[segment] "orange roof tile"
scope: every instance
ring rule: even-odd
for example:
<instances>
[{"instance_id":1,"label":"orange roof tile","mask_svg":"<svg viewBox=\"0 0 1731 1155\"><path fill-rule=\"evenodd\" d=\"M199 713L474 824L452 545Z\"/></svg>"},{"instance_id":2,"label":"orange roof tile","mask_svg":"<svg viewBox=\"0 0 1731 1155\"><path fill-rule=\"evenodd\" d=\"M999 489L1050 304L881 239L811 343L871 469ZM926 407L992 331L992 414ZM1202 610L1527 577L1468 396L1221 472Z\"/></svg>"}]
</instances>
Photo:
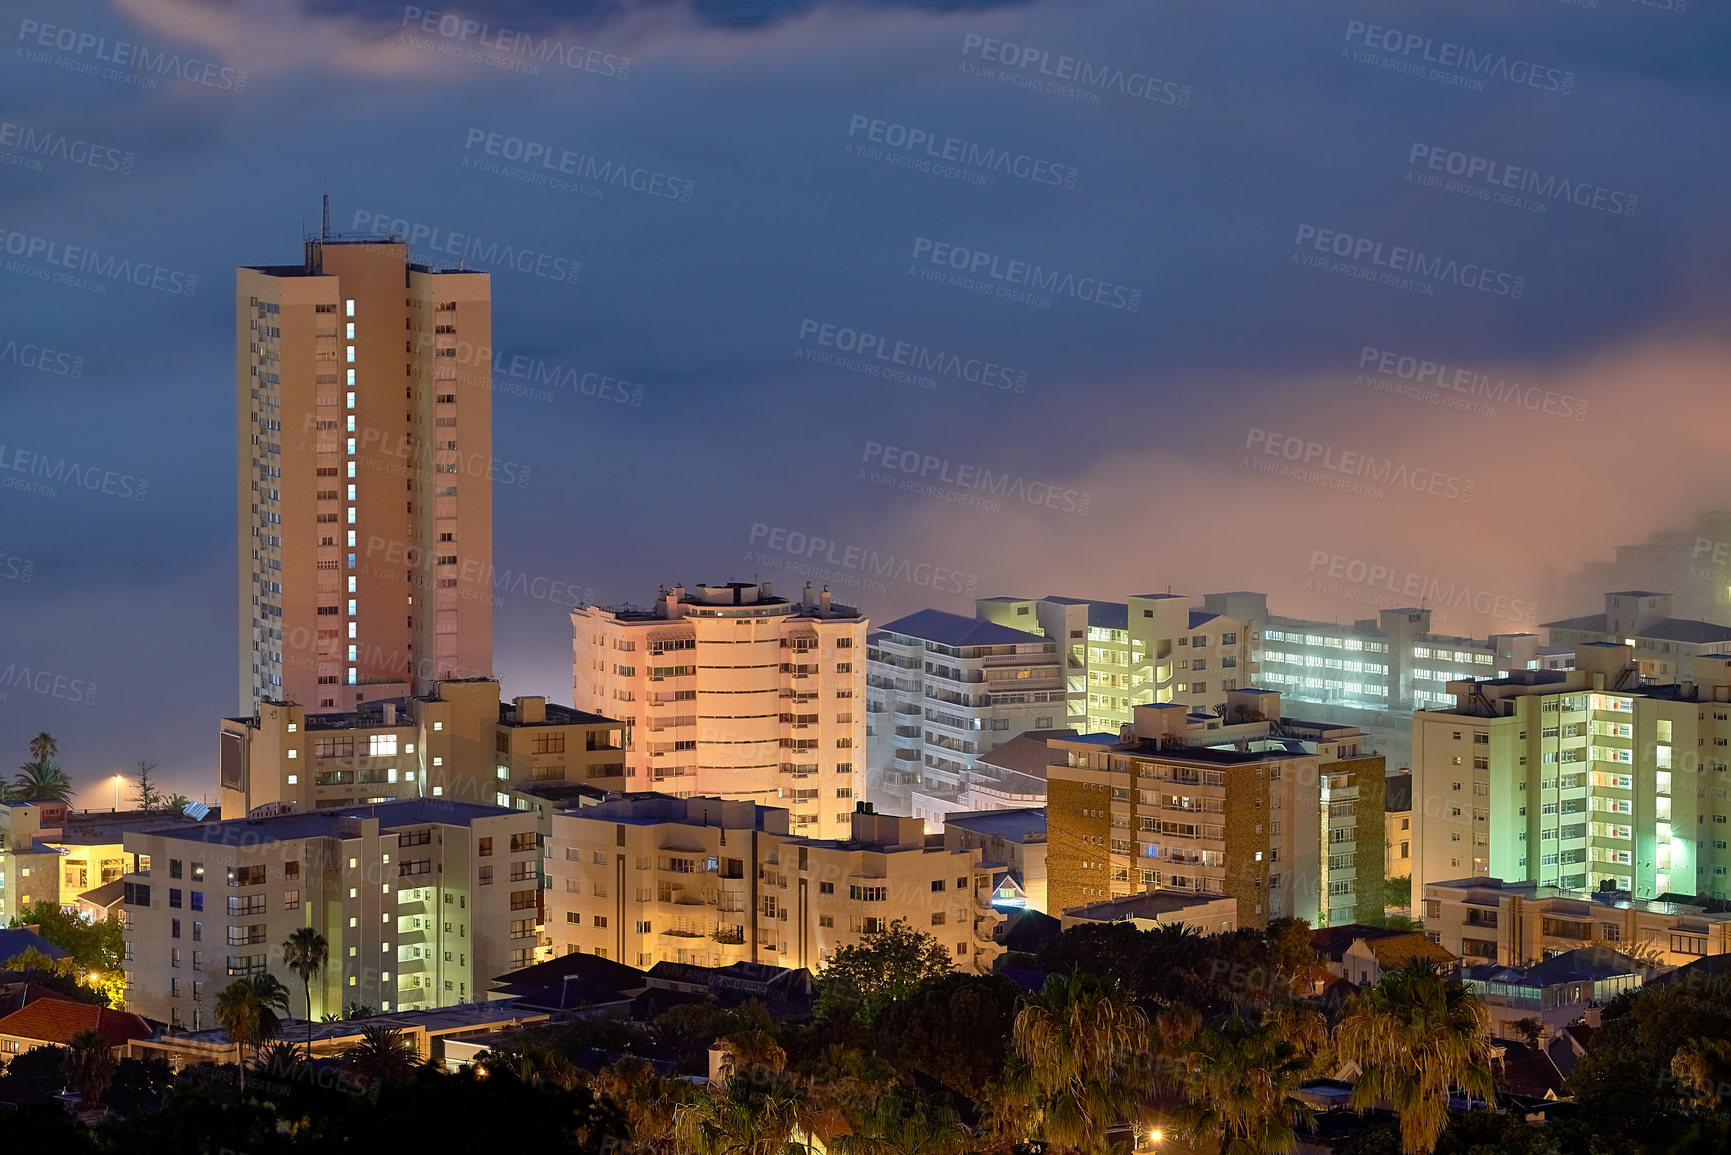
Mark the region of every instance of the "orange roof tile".
<instances>
[{"instance_id":1,"label":"orange roof tile","mask_svg":"<svg viewBox=\"0 0 1731 1155\"><path fill-rule=\"evenodd\" d=\"M49 997L37 999L15 1012L0 1019L0 1035L59 1045L65 1045L84 1030L97 1030L114 1046L119 1046L131 1039L150 1035L155 1032L141 1016L65 999Z\"/></svg>"}]
</instances>

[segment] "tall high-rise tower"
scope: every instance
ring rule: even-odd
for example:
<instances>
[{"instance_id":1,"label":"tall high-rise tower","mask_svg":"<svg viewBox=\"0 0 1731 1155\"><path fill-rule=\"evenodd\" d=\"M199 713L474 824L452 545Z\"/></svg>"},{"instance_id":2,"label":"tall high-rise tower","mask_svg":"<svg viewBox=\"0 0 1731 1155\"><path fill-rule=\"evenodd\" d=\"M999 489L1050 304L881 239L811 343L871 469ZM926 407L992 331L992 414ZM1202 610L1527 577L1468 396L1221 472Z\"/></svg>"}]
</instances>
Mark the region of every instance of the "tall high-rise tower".
<instances>
[{"instance_id":1,"label":"tall high-rise tower","mask_svg":"<svg viewBox=\"0 0 1731 1155\"><path fill-rule=\"evenodd\" d=\"M260 699L294 701L312 710L351 710L359 703L424 691L433 680L489 675L492 668L491 509L491 393L487 354L461 360L482 366L458 375L459 349L491 349L489 275L413 264L404 243L331 237L327 224L317 239L307 240L302 265L241 267L237 277L237 363L239 503L239 698L247 714Z\"/></svg>"}]
</instances>

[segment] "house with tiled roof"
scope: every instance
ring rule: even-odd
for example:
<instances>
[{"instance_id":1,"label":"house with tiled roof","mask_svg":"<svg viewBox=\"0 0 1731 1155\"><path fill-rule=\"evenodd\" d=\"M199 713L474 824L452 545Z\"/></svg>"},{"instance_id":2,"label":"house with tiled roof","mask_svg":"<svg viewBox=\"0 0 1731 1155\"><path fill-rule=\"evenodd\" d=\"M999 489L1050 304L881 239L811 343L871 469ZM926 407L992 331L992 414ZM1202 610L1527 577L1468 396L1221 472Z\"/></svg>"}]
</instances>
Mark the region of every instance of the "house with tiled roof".
<instances>
[{"instance_id":1,"label":"house with tiled roof","mask_svg":"<svg viewBox=\"0 0 1731 1155\"><path fill-rule=\"evenodd\" d=\"M1377 982L1384 973L1398 969L1415 959L1430 962L1445 970L1452 970L1458 962L1456 957L1421 933L1417 931L1370 939L1359 937L1343 952L1342 961L1345 977L1362 987Z\"/></svg>"},{"instance_id":2,"label":"house with tiled roof","mask_svg":"<svg viewBox=\"0 0 1731 1155\"><path fill-rule=\"evenodd\" d=\"M41 997L0 1019L0 1069L18 1055L42 1046L53 1045L64 1046L81 1033L92 1029L104 1036L118 1052L133 1040L150 1036L155 1032L149 1022L139 1015L57 997Z\"/></svg>"}]
</instances>

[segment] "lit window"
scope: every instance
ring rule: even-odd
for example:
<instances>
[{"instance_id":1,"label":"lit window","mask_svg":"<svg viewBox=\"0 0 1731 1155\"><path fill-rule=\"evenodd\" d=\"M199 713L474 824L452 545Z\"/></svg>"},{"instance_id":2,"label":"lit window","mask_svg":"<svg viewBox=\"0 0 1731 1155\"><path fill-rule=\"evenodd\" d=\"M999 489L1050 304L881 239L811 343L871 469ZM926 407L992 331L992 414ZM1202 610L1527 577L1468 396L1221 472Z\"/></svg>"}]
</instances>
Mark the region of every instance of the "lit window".
<instances>
[{"instance_id":1,"label":"lit window","mask_svg":"<svg viewBox=\"0 0 1731 1155\"><path fill-rule=\"evenodd\" d=\"M346 299L346 316L351 317L355 315L355 303L354 299Z\"/></svg>"},{"instance_id":2,"label":"lit window","mask_svg":"<svg viewBox=\"0 0 1731 1155\"><path fill-rule=\"evenodd\" d=\"M287 781L289 785L294 785L298 784L298 776L293 774L287 775Z\"/></svg>"},{"instance_id":3,"label":"lit window","mask_svg":"<svg viewBox=\"0 0 1731 1155\"><path fill-rule=\"evenodd\" d=\"M348 668L348 681L350 685L358 684L357 669L353 667Z\"/></svg>"},{"instance_id":4,"label":"lit window","mask_svg":"<svg viewBox=\"0 0 1731 1155\"><path fill-rule=\"evenodd\" d=\"M352 529L347 531L348 537L347 546L352 549L356 547L357 543L357 531Z\"/></svg>"},{"instance_id":5,"label":"lit window","mask_svg":"<svg viewBox=\"0 0 1731 1155\"><path fill-rule=\"evenodd\" d=\"M357 636L358 623L351 620L347 624L349 638L354 640ZM292 751L290 756L293 757Z\"/></svg>"},{"instance_id":6,"label":"lit window","mask_svg":"<svg viewBox=\"0 0 1731 1155\"><path fill-rule=\"evenodd\" d=\"M356 500L356 496L357 488L355 484L351 483L348 487L347 499L352 502Z\"/></svg>"},{"instance_id":7,"label":"lit window","mask_svg":"<svg viewBox=\"0 0 1731 1155\"><path fill-rule=\"evenodd\" d=\"M348 614L351 616L357 615L357 611L358 599L348 599Z\"/></svg>"},{"instance_id":8,"label":"lit window","mask_svg":"<svg viewBox=\"0 0 1731 1155\"><path fill-rule=\"evenodd\" d=\"M298 749L289 749L287 753L288 758L292 760L298 758Z\"/></svg>"},{"instance_id":9,"label":"lit window","mask_svg":"<svg viewBox=\"0 0 1731 1155\"><path fill-rule=\"evenodd\" d=\"M348 659L352 661L358 660L358 646L351 645L348 649Z\"/></svg>"},{"instance_id":10,"label":"lit window","mask_svg":"<svg viewBox=\"0 0 1731 1155\"><path fill-rule=\"evenodd\" d=\"M354 346L350 345L346 347L346 361L351 364L355 362L355 350Z\"/></svg>"},{"instance_id":11,"label":"lit window","mask_svg":"<svg viewBox=\"0 0 1731 1155\"><path fill-rule=\"evenodd\" d=\"M348 579L348 592L353 593L357 592L357 578L351 575Z\"/></svg>"},{"instance_id":12,"label":"lit window","mask_svg":"<svg viewBox=\"0 0 1731 1155\"><path fill-rule=\"evenodd\" d=\"M356 395L353 391L346 394L346 400L347 408L351 409L355 408L356 400Z\"/></svg>"},{"instance_id":13,"label":"lit window","mask_svg":"<svg viewBox=\"0 0 1731 1155\"><path fill-rule=\"evenodd\" d=\"M346 340L355 340L355 326L353 322L348 322L346 328Z\"/></svg>"},{"instance_id":14,"label":"lit window","mask_svg":"<svg viewBox=\"0 0 1731 1155\"><path fill-rule=\"evenodd\" d=\"M356 477L356 463L351 461L347 463L348 468L347 475L350 479Z\"/></svg>"},{"instance_id":15,"label":"lit window","mask_svg":"<svg viewBox=\"0 0 1731 1155\"><path fill-rule=\"evenodd\" d=\"M356 439L351 437L347 439L347 453L352 456L356 451Z\"/></svg>"},{"instance_id":16,"label":"lit window","mask_svg":"<svg viewBox=\"0 0 1731 1155\"><path fill-rule=\"evenodd\" d=\"M352 388L356 385L356 370L352 369L347 369L347 385Z\"/></svg>"},{"instance_id":17,"label":"lit window","mask_svg":"<svg viewBox=\"0 0 1731 1155\"><path fill-rule=\"evenodd\" d=\"M435 721L433 724L434 731L442 731L443 726L442 721Z\"/></svg>"}]
</instances>

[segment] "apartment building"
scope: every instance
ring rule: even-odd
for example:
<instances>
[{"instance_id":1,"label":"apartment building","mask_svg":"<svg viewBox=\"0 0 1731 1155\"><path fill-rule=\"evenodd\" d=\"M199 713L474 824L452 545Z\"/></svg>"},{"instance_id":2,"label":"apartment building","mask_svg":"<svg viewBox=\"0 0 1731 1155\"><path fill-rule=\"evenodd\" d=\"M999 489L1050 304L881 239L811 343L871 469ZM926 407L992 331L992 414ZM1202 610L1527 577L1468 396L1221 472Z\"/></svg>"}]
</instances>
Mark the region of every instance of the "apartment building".
<instances>
[{"instance_id":1,"label":"apartment building","mask_svg":"<svg viewBox=\"0 0 1731 1155\"><path fill-rule=\"evenodd\" d=\"M512 805L511 792L534 785L583 784L606 790L623 790L629 727L625 722L547 702L543 696L524 696L501 702L499 682L491 678L438 681L427 694L372 703L347 712L316 712L294 702L260 701L250 717L226 718L220 724L222 796L225 815L241 816L424 797Z\"/></svg>"},{"instance_id":2,"label":"apartment building","mask_svg":"<svg viewBox=\"0 0 1731 1155\"><path fill-rule=\"evenodd\" d=\"M1043 635L929 608L891 622L871 635L868 659L867 739L870 752L869 789L887 804L907 811L915 792L929 799L921 815L933 829L941 828L942 811L967 808L960 801L976 773L980 758L1024 732L1060 728L1083 693L1069 688L1062 642Z\"/></svg>"},{"instance_id":3,"label":"apartment building","mask_svg":"<svg viewBox=\"0 0 1731 1155\"><path fill-rule=\"evenodd\" d=\"M312 986L312 1013L316 1018L355 1002L389 1011L447 1006L485 998L494 976L534 961L539 896L535 816L521 811L442 799L416 799L128 833L124 844L135 865L123 878L128 1008L190 1031L210 1025L218 991L235 978L269 971L298 993L302 983L282 962L282 943L297 928L314 927L329 943L329 964Z\"/></svg>"},{"instance_id":4,"label":"apartment building","mask_svg":"<svg viewBox=\"0 0 1731 1155\"><path fill-rule=\"evenodd\" d=\"M1177 703L1144 705L1121 732L1050 741L1065 759L1048 770L1048 906L1058 911L1158 888L1236 899L1239 926L1263 926L1271 917L1300 917L1317 925L1358 920L1381 912L1384 757L1368 752L1358 729L1281 718L1281 696L1268 690L1229 691L1224 716L1193 714Z\"/></svg>"},{"instance_id":5,"label":"apartment building","mask_svg":"<svg viewBox=\"0 0 1731 1155\"><path fill-rule=\"evenodd\" d=\"M1672 611L1678 618L1731 627L1731 511L1711 510L1698 513L1689 529L1661 531L1644 543L1616 547L1613 561L1587 563L1557 591L1556 603L1567 603L1586 598L1596 598L1606 590L1671 590Z\"/></svg>"},{"instance_id":6,"label":"apartment building","mask_svg":"<svg viewBox=\"0 0 1731 1155\"><path fill-rule=\"evenodd\" d=\"M1123 603L1053 596L1037 599L998 597L976 599L976 616L983 620L1044 635L1063 644L1068 688L1083 695L1068 703L1073 711L1067 723L1088 732L1105 732L1131 722L1136 704L1176 702L1198 711L1215 709L1228 691L1257 683L1252 644L1260 619L1241 615L1267 612L1264 595L1235 593L1208 594L1203 608L1191 608L1187 597L1168 593L1133 596Z\"/></svg>"},{"instance_id":7,"label":"apartment building","mask_svg":"<svg viewBox=\"0 0 1731 1155\"><path fill-rule=\"evenodd\" d=\"M1412 868L1412 846L1414 839L1412 804L1412 777L1409 771L1404 773L1389 774L1385 780L1384 808L1385 822L1385 876L1389 878L1410 877Z\"/></svg>"},{"instance_id":8,"label":"apartment building","mask_svg":"<svg viewBox=\"0 0 1731 1155\"><path fill-rule=\"evenodd\" d=\"M1643 686L1631 646L1604 642L1578 644L1573 671L1518 671L1504 679L1456 683L1454 708L1414 713L1414 890L1453 878L1487 876L1578 891L1609 886L1642 900L1697 895L1726 896L1731 863L1727 767L1731 754L1731 655L1695 657L1693 682Z\"/></svg>"},{"instance_id":9,"label":"apartment building","mask_svg":"<svg viewBox=\"0 0 1731 1155\"><path fill-rule=\"evenodd\" d=\"M943 830L945 845L953 851L979 849L983 866L993 873L992 905L1005 909L1028 908L1047 914L1048 882L1046 856L1047 821L1044 807L1021 809L994 809L977 812L959 812L948 815Z\"/></svg>"},{"instance_id":10,"label":"apartment building","mask_svg":"<svg viewBox=\"0 0 1731 1155\"><path fill-rule=\"evenodd\" d=\"M1642 900L1624 891L1580 890L1482 876L1427 883L1420 894L1426 935L1468 964L1491 963L1518 968L1594 944L1658 959L1671 966L1685 965L1705 956L1731 955L1731 912L1710 910L1705 902Z\"/></svg>"},{"instance_id":11,"label":"apartment building","mask_svg":"<svg viewBox=\"0 0 1731 1155\"><path fill-rule=\"evenodd\" d=\"M951 849L914 819L878 814L862 802L851 815L848 839L817 839L793 834L788 810L740 800L637 794L554 814L546 926L556 954L588 952L645 969L662 962L718 967L744 962L817 970L834 951L902 918L951 949L958 968L989 972L999 949L992 936L1002 917L992 906L992 876L978 849Z\"/></svg>"},{"instance_id":12,"label":"apartment building","mask_svg":"<svg viewBox=\"0 0 1731 1155\"><path fill-rule=\"evenodd\" d=\"M486 273L413 265L402 242L340 239L330 233L306 241L302 264L238 268L236 290L238 439L239 697L243 713L260 700L297 701L325 711L424 692L434 679L483 676L492 672L491 488L502 468L491 457L491 387L485 373L457 380L458 353L491 347L490 279Z\"/></svg>"},{"instance_id":13,"label":"apartment building","mask_svg":"<svg viewBox=\"0 0 1731 1155\"><path fill-rule=\"evenodd\" d=\"M1588 642L1614 642L1630 646L1642 681L1659 685L1692 680L1694 659L1731 651L1731 626L1673 617L1674 596L1645 590L1628 590L1605 594L1605 613L1544 623L1553 646L1571 647Z\"/></svg>"},{"instance_id":14,"label":"apartment building","mask_svg":"<svg viewBox=\"0 0 1731 1155\"><path fill-rule=\"evenodd\" d=\"M711 796L786 807L795 833L817 837L846 836L856 798L863 796L866 743L865 705L867 617L807 585L797 602L776 595L770 584L731 584L663 589L653 606L581 606L571 612L574 636L573 699L576 706L628 720L634 736L626 757L628 790Z\"/></svg>"},{"instance_id":15,"label":"apartment building","mask_svg":"<svg viewBox=\"0 0 1731 1155\"><path fill-rule=\"evenodd\" d=\"M0 927L38 901L51 902L66 910L94 909L107 904L85 896L122 878L131 863L122 843L125 831L179 825L188 820L175 813L76 811L59 802L0 802Z\"/></svg>"},{"instance_id":16,"label":"apartment building","mask_svg":"<svg viewBox=\"0 0 1731 1155\"><path fill-rule=\"evenodd\" d=\"M1409 713L1453 700L1446 688L1450 681L1471 677L1499 677L1516 670L1567 668L1573 650L1541 645L1539 636L1530 632L1499 634L1480 639L1433 633L1429 608L1408 607L1381 610L1377 619L1358 620L1350 625L1271 616L1267 618L1258 652L1259 685L1280 690L1288 700L1305 702L1306 713L1325 721L1359 725L1388 753L1391 767L1411 766Z\"/></svg>"}]
</instances>

